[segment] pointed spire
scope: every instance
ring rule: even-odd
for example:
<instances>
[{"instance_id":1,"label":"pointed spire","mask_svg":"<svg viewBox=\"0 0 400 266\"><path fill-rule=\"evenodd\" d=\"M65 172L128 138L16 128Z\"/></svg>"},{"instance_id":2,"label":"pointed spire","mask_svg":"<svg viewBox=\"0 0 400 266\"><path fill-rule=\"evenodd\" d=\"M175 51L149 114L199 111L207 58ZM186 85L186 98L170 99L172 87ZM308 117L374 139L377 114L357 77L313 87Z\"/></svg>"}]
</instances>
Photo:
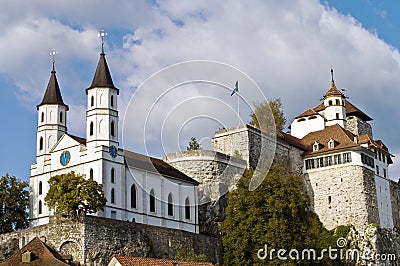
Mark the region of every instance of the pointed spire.
<instances>
[{"instance_id":1,"label":"pointed spire","mask_svg":"<svg viewBox=\"0 0 400 266\"><path fill-rule=\"evenodd\" d=\"M51 73L50 79L42 101L38 106L37 104L37 108L38 110L40 106L49 104L56 105L60 105L65 106L68 111L68 107L63 101L56 75L55 66L55 61L54 57L56 53L54 49L53 52L49 55L52 55L52 63L53 67Z\"/></svg>"},{"instance_id":2,"label":"pointed spire","mask_svg":"<svg viewBox=\"0 0 400 266\"><path fill-rule=\"evenodd\" d=\"M94 88L97 87L101 87L112 88L118 91L118 89L114 86L110 72L108 66L105 56L104 49L104 36L107 34L103 31L98 35L101 37L102 43L102 49L99 60L94 77L90 87L88 89Z\"/></svg>"},{"instance_id":3,"label":"pointed spire","mask_svg":"<svg viewBox=\"0 0 400 266\"><path fill-rule=\"evenodd\" d=\"M334 72L332 67L331 70L331 86L329 90L328 90L324 96L325 99L328 96L342 96L344 97L343 93L339 90L336 87L334 80Z\"/></svg>"}]
</instances>

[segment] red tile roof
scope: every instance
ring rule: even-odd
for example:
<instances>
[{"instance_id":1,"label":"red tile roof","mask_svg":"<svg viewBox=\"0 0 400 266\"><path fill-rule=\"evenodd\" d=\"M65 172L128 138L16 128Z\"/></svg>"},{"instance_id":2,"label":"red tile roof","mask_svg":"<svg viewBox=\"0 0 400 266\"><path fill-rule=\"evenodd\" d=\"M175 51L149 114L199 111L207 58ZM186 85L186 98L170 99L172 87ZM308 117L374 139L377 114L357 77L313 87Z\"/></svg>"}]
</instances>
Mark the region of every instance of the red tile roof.
<instances>
[{"instance_id":1,"label":"red tile roof","mask_svg":"<svg viewBox=\"0 0 400 266\"><path fill-rule=\"evenodd\" d=\"M114 258L123 266L212 266L214 265L210 262L186 262L174 260L167 259L147 258L134 257L122 256L115 256L112 258Z\"/></svg>"}]
</instances>

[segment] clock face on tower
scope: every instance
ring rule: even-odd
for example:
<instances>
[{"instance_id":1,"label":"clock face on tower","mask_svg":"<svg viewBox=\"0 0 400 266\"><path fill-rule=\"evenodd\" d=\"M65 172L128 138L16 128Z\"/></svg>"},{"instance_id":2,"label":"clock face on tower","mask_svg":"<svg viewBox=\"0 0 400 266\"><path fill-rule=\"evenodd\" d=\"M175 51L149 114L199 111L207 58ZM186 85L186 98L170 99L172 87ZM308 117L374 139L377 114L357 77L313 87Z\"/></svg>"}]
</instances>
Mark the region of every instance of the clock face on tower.
<instances>
[{"instance_id":1,"label":"clock face on tower","mask_svg":"<svg viewBox=\"0 0 400 266\"><path fill-rule=\"evenodd\" d=\"M111 146L110 148L109 146L109 152L110 154L114 159L117 155L117 148L115 146Z\"/></svg>"},{"instance_id":2,"label":"clock face on tower","mask_svg":"<svg viewBox=\"0 0 400 266\"><path fill-rule=\"evenodd\" d=\"M69 163L71 155L70 157L70 155L69 151L65 151L61 154L60 159L60 161L63 166L65 166Z\"/></svg>"}]
</instances>

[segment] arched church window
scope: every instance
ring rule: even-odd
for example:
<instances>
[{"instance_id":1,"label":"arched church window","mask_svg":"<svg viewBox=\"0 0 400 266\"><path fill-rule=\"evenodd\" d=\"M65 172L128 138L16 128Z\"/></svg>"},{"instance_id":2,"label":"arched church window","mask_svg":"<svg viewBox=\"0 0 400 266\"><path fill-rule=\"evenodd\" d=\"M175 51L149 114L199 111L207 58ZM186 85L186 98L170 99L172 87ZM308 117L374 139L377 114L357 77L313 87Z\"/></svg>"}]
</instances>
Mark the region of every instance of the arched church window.
<instances>
[{"instance_id":1,"label":"arched church window","mask_svg":"<svg viewBox=\"0 0 400 266\"><path fill-rule=\"evenodd\" d=\"M114 97L115 96L111 95L110 103L111 107L114 107Z\"/></svg>"},{"instance_id":2,"label":"arched church window","mask_svg":"<svg viewBox=\"0 0 400 266\"><path fill-rule=\"evenodd\" d=\"M94 173L92 168L90 168L89 176L90 180L93 180L94 176Z\"/></svg>"},{"instance_id":3,"label":"arched church window","mask_svg":"<svg viewBox=\"0 0 400 266\"><path fill-rule=\"evenodd\" d=\"M173 216L174 215L173 212L173 200L171 192L168 196L168 209L167 207L168 214L169 216Z\"/></svg>"},{"instance_id":4,"label":"arched church window","mask_svg":"<svg viewBox=\"0 0 400 266\"><path fill-rule=\"evenodd\" d=\"M38 214L42 214L42 202L43 201L39 200L38 207Z\"/></svg>"},{"instance_id":5,"label":"arched church window","mask_svg":"<svg viewBox=\"0 0 400 266\"><path fill-rule=\"evenodd\" d=\"M131 187L131 208L137 208L137 193L136 186L133 184Z\"/></svg>"},{"instance_id":6,"label":"arched church window","mask_svg":"<svg viewBox=\"0 0 400 266\"><path fill-rule=\"evenodd\" d=\"M111 123L111 136L114 137L115 137L115 124L113 120Z\"/></svg>"},{"instance_id":7,"label":"arched church window","mask_svg":"<svg viewBox=\"0 0 400 266\"><path fill-rule=\"evenodd\" d=\"M90 105L92 108L94 105L94 96L91 96Z\"/></svg>"},{"instance_id":8,"label":"arched church window","mask_svg":"<svg viewBox=\"0 0 400 266\"><path fill-rule=\"evenodd\" d=\"M111 183L116 183L115 180L115 170L113 167L111 170Z\"/></svg>"},{"instance_id":9,"label":"arched church window","mask_svg":"<svg viewBox=\"0 0 400 266\"><path fill-rule=\"evenodd\" d=\"M40 137L39 144L39 150L43 150L43 137Z\"/></svg>"},{"instance_id":10,"label":"arched church window","mask_svg":"<svg viewBox=\"0 0 400 266\"><path fill-rule=\"evenodd\" d=\"M90 130L89 135L92 136L93 134L94 126L93 122L90 123L90 127L89 132Z\"/></svg>"},{"instance_id":11,"label":"arched church window","mask_svg":"<svg viewBox=\"0 0 400 266\"><path fill-rule=\"evenodd\" d=\"M42 112L41 115L41 122L44 122L44 112Z\"/></svg>"},{"instance_id":12,"label":"arched church window","mask_svg":"<svg viewBox=\"0 0 400 266\"><path fill-rule=\"evenodd\" d=\"M150 212L156 212L156 207L155 194L153 188L150 193Z\"/></svg>"},{"instance_id":13,"label":"arched church window","mask_svg":"<svg viewBox=\"0 0 400 266\"><path fill-rule=\"evenodd\" d=\"M39 195L42 195L42 181L39 182L38 191Z\"/></svg>"},{"instance_id":14,"label":"arched church window","mask_svg":"<svg viewBox=\"0 0 400 266\"><path fill-rule=\"evenodd\" d=\"M115 190L113 187L111 190L111 203L114 204L115 204Z\"/></svg>"},{"instance_id":15,"label":"arched church window","mask_svg":"<svg viewBox=\"0 0 400 266\"><path fill-rule=\"evenodd\" d=\"M185 201L185 219L186 219L190 220L191 218L190 203L188 196Z\"/></svg>"}]
</instances>

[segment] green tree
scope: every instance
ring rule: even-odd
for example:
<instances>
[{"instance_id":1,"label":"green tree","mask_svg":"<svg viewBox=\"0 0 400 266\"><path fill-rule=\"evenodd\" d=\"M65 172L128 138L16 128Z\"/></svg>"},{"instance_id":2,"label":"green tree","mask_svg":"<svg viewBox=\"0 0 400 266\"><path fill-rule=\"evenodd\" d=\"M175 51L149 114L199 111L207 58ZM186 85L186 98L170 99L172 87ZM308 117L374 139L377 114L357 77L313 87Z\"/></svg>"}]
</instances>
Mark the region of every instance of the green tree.
<instances>
[{"instance_id":1,"label":"green tree","mask_svg":"<svg viewBox=\"0 0 400 266\"><path fill-rule=\"evenodd\" d=\"M5 176L1 177L0 182L0 233L10 232L15 230L27 228L29 224L29 217L27 211L29 207L29 192L27 189L29 186L28 182L19 180L15 176L11 176L7 173Z\"/></svg>"},{"instance_id":2,"label":"green tree","mask_svg":"<svg viewBox=\"0 0 400 266\"><path fill-rule=\"evenodd\" d=\"M198 143L197 139L195 137L191 137L191 139L187 147L187 150L200 150L202 149L200 143Z\"/></svg>"},{"instance_id":3,"label":"green tree","mask_svg":"<svg viewBox=\"0 0 400 266\"><path fill-rule=\"evenodd\" d=\"M49 208L56 210L56 213L62 213L70 215L74 215L80 213L86 214L89 213L94 213L103 210L107 201L102 190L102 186L95 181L94 180L86 179L81 175L77 175L73 172L70 173L54 176L48 181L49 185L49 190L45 198L45 201Z\"/></svg>"},{"instance_id":4,"label":"green tree","mask_svg":"<svg viewBox=\"0 0 400 266\"><path fill-rule=\"evenodd\" d=\"M226 210L226 217L221 226L222 238L224 249L224 265L231 265L273 265L307 265L311 261L279 260L275 254L272 260L268 256L267 260L260 260L257 256L257 251L267 245L269 251L273 249L277 250L282 249L289 251L294 248L300 250L313 248L317 250L321 249L320 235L324 236L327 242L332 243L331 234L323 227L316 214L310 210L309 200L303 189L301 180L299 176L287 173L280 166L273 164L269 172L259 187L251 193L248 189L253 172L247 169L243 177L238 181L237 189L227 195L228 203ZM332 261L322 261L320 265L331 265ZM311 264L317 264L317 260Z\"/></svg>"},{"instance_id":5,"label":"green tree","mask_svg":"<svg viewBox=\"0 0 400 266\"><path fill-rule=\"evenodd\" d=\"M283 110L283 106L280 98L276 98L278 99L273 99L269 101L261 102L255 102L254 104L255 108L254 112L250 115L251 119L249 123L250 124L266 132L271 131L270 127L274 125L276 129L276 135L281 136L284 129L286 121ZM271 113L273 117L274 124L272 124L272 120Z\"/></svg>"},{"instance_id":6,"label":"green tree","mask_svg":"<svg viewBox=\"0 0 400 266\"><path fill-rule=\"evenodd\" d=\"M208 262L207 258L205 254L197 254L193 251L185 250L187 249L182 249L181 251L180 249L174 257L175 260L190 262Z\"/></svg>"}]
</instances>

